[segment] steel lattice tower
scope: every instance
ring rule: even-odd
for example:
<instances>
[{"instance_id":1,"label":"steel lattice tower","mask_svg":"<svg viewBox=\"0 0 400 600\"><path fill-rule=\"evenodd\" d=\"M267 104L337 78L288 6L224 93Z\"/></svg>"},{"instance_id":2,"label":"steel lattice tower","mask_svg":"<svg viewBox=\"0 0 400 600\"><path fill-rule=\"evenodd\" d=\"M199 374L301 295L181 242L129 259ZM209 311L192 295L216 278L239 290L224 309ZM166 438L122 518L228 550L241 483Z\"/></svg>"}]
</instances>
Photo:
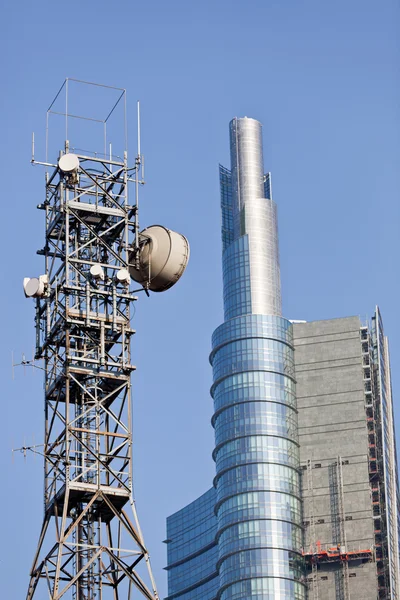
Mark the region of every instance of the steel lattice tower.
<instances>
[{"instance_id":1,"label":"steel lattice tower","mask_svg":"<svg viewBox=\"0 0 400 600\"><path fill-rule=\"evenodd\" d=\"M45 214L45 244L40 252L45 257L45 276L30 282L38 287L27 295L36 296L36 358L43 359L45 376L45 454L44 518L32 569L27 598L98 600L144 597L153 600L158 597L136 512L132 489L131 375L134 368L131 357L132 316L135 297L130 290L129 266L139 249L137 193L133 202L127 194L131 183L137 189L142 182L140 149L133 168L129 168L126 150L121 158L103 154L89 154L75 150L67 142L56 163L45 162L47 171L45 201L39 207ZM120 89L120 100L124 105L125 91Z\"/></svg>"}]
</instances>

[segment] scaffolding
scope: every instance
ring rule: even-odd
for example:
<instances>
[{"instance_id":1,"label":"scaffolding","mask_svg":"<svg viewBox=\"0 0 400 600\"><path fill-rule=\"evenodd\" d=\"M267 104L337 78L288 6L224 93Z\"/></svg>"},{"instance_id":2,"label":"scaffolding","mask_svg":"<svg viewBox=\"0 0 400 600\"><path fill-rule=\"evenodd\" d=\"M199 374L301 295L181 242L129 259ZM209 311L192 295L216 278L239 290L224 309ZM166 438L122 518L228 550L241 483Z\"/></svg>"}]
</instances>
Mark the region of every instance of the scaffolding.
<instances>
[{"instance_id":1,"label":"scaffolding","mask_svg":"<svg viewBox=\"0 0 400 600\"><path fill-rule=\"evenodd\" d=\"M91 153L72 148L67 139L56 163L32 161L46 167L45 200L38 207L45 216L45 242L39 253L44 256L45 272L39 281L36 297L36 358L44 361L45 380L44 499L44 518L32 569L27 599L38 598L85 600L129 599L137 594L151 600L158 599L147 551L137 517L132 488L131 373L135 369L131 359L130 341L135 332L132 327L133 305L137 297L130 291L129 264L137 249L138 221L138 187L142 182L140 153L133 167L129 167L126 148L121 156L111 153ZM115 92L116 102L101 126L105 132L109 117L122 104L124 135L125 131L125 90L105 87ZM73 80L67 80L57 96L64 90L68 101L68 87ZM132 199L127 195L131 183L137 191ZM70 116L67 108L60 113L67 123ZM56 115L53 103L48 111Z\"/></svg>"},{"instance_id":2,"label":"scaffolding","mask_svg":"<svg viewBox=\"0 0 400 600\"><path fill-rule=\"evenodd\" d=\"M307 478L308 496L310 509L310 537L313 542L316 538L315 517L314 496L313 481L312 464L312 460L308 458L307 463ZM313 600L319 600L318 570L318 562L314 560L310 561L311 567L311 577Z\"/></svg>"},{"instance_id":3,"label":"scaffolding","mask_svg":"<svg viewBox=\"0 0 400 600\"><path fill-rule=\"evenodd\" d=\"M308 520L304 524L309 527L309 537L310 543L308 549L302 552L306 568L312 575L308 578L310 599L319 600L321 590L319 589L318 576L319 570L328 564L336 565L335 580L336 596L337 600L350 600L349 581L349 564L358 561L372 561L374 557L374 548L349 548L347 544L345 526L346 518L344 504L343 466L345 462L340 455L336 460L328 465L329 494L331 507L332 539L332 544L323 546L316 536L316 524L325 522L323 519L316 521L315 510L315 497L313 481L313 465L311 459L307 459L307 463L302 469L307 472L307 484Z\"/></svg>"},{"instance_id":4,"label":"scaffolding","mask_svg":"<svg viewBox=\"0 0 400 600\"><path fill-rule=\"evenodd\" d=\"M370 548L366 549L358 549L350 551L340 545L323 548L321 542L317 541L314 547L310 547L309 551L303 551L303 556L306 560L306 564L317 563L315 564L332 563L348 563L352 561L367 560L373 560L373 549Z\"/></svg>"},{"instance_id":5,"label":"scaffolding","mask_svg":"<svg viewBox=\"0 0 400 600\"><path fill-rule=\"evenodd\" d=\"M379 342L383 347L382 341L378 339L379 325L373 323L373 327L363 326L360 330L365 409L368 439L367 454L373 523L373 547L364 549L349 549L347 545L345 526L346 518L344 507L343 466L344 462L340 456L328 465L328 471L332 524L332 545L322 548L322 544L316 540L315 523L317 523L314 512L314 493L312 479L312 465L310 460L303 468L307 470L308 484L308 500L310 509L309 520L311 546L303 554L307 569L312 574L309 580L313 600L317 597L316 583L318 570L328 563L340 565L340 569L335 571L337 600L348 600L350 596L349 587L349 565L354 561L374 561L376 565L378 598L387 599L391 593L390 563L388 543L387 508L384 456L384 440L382 407L380 372L383 368L378 349ZM378 322L379 316L378 310L374 318Z\"/></svg>"},{"instance_id":6,"label":"scaffolding","mask_svg":"<svg viewBox=\"0 0 400 600\"><path fill-rule=\"evenodd\" d=\"M328 466L329 479L329 487L331 508L332 524L332 534L333 542L336 547L345 551L347 547L346 540L345 521L344 498L342 463L342 459L339 455L337 460ZM349 583L348 560L341 560L342 572L338 571L335 573L336 585L336 592L337 600L349 600Z\"/></svg>"},{"instance_id":7,"label":"scaffolding","mask_svg":"<svg viewBox=\"0 0 400 600\"><path fill-rule=\"evenodd\" d=\"M388 569L387 544L386 509L383 456L383 447L380 398L378 391L379 386L377 381L378 373L374 351L374 341L368 326L363 326L360 330L360 336L362 352L364 392L368 437L368 466L373 518L374 542L377 574L379 599L387 599L390 588Z\"/></svg>"}]
</instances>

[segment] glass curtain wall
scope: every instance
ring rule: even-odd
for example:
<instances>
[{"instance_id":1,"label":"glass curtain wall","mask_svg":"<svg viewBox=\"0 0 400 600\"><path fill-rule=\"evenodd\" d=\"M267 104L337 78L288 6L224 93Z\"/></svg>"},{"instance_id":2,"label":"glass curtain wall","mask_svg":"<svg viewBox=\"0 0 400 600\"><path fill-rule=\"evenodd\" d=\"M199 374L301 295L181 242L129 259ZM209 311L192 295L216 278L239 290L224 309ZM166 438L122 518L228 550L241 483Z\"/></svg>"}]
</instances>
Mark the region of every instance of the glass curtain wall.
<instances>
[{"instance_id":1,"label":"glass curtain wall","mask_svg":"<svg viewBox=\"0 0 400 600\"><path fill-rule=\"evenodd\" d=\"M234 119L230 125L231 171L220 165L223 257L224 322L213 334L210 362L213 368L213 385L211 390L215 411L212 422L215 429L216 505L219 585L218 598L222 600L303 600L305 596L301 555L302 538L296 401L293 344L291 323L281 316L280 275L276 207L271 197L271 176L263 172L262 139L261 124L252 118Z\"/></svg>"},{"instance_id":2,"label":"glass curtain wall","mask_svg":"<svg viewBox=\"0 0 400 600\"><path fill-rule=\"evenodd\" d=\"M218 558L218 549L215 542L216 532L216 519L214 513L214 508L216 500L215 490L211 487L206 493L184 508L167 518L167 538L168 568L168 590L169 594L166 600L215 600L218 590L219 584L216 566Z\"/></svg>"}]
</instances>

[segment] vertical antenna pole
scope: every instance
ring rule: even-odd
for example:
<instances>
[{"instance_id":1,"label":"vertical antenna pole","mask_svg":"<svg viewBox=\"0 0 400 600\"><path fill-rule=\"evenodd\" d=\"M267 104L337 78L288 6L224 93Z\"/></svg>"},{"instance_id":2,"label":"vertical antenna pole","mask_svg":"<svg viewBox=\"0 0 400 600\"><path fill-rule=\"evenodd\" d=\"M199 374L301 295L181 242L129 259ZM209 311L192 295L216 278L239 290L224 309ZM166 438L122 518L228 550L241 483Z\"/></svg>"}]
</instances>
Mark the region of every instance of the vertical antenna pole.
<instances>
[{"instance_id":1,"label":"vertical antenna pole","mask_svg":"<svg viewBox=\"0 0 400 600\"><path fill-rule=\"evenodd\" d=\"M34 160L35 145L34 132L32 132L32 133L32 152L31 161L33 164Z\"/></svg>"},{"instance_id":2,"label":"vertical antenna pole","mask_svg":"<svg viewBox=\"0 0 400 600\"><path fill-rule=\"evenodd\" d=\"M127 114L127 94L125 89L124 92L123 96L124 100L124 139L125 151L127 154L128 150L128 135Z\"/></svg>"},{"instance_id":3,"label":"vertical antenna pole","mask_svg":"<svg viewBox=\"0 0 400 600\"><path fill-rule=\"evenodd\" d=\"M49 126L49 111L47 111L46 116L46 143L45 154L45 158L46 164L48 161L48 148L49 142L48 138ZM47 169L46 172L47 174Z\"/></svg>"},{"instance_id":4,"label":"vertical antenna pole","mask_svg":"<svg viewBox=\"0 0 400 600\"><path fill-rule=\"evenodd\" d=\"M65 119L66 117L65 125L66 135L65 139L68 140L68 78L66 78L66 101L65 114L66 112Z\"/></svg>"},{"instance_id":5,"label":"vertical antenna pole","mask_svg":"<svg viewBox=\"0 0 400 600\"><path fill-rule=\"evenodd\" d=\"M140 161L140 155L141 147L140 140L141 142L140 135L140 101L138 101L137 104L137 118L138 126L137 133L138 137L137 150L139 159Z\"/></svg>"},{"instance_id":6,"label":"vertical antenna pole","mask_svg":"<svg viewBox=\"0 0 400 600\"><path fill-rule=\"evenodd\" d=\"M136 160L135 183L135 198L136 212L136 216L135 241L136 251L139 246L139 215L138 211L139 205L139 180L140 158L140 103L141 102L137 101L137 155Z\"/></svg>"}]
</instances>

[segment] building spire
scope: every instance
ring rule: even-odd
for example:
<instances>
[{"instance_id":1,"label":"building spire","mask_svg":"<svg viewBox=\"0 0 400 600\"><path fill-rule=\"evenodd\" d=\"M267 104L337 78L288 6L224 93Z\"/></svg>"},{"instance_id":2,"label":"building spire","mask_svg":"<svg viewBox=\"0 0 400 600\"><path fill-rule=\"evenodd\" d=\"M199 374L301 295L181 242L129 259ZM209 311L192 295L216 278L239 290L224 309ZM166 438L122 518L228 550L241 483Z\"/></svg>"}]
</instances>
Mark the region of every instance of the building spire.
<instances>
[{"instance_id":1,"label":"building spire","mask_svg":"<svg viewBox=\"0 0 400 600\"><path fill-rule=\"evenodd\" d=\"M256 119L246 118L233 118L230 124L230 140L231 170L220 167L223 248L224 254L224 297L225 319L247 314L281 315L281 298L279 256L276 206L271 197L271 181L270 174L264 175L262 144L262 125Z\"/></svg>"}]
</instances>

